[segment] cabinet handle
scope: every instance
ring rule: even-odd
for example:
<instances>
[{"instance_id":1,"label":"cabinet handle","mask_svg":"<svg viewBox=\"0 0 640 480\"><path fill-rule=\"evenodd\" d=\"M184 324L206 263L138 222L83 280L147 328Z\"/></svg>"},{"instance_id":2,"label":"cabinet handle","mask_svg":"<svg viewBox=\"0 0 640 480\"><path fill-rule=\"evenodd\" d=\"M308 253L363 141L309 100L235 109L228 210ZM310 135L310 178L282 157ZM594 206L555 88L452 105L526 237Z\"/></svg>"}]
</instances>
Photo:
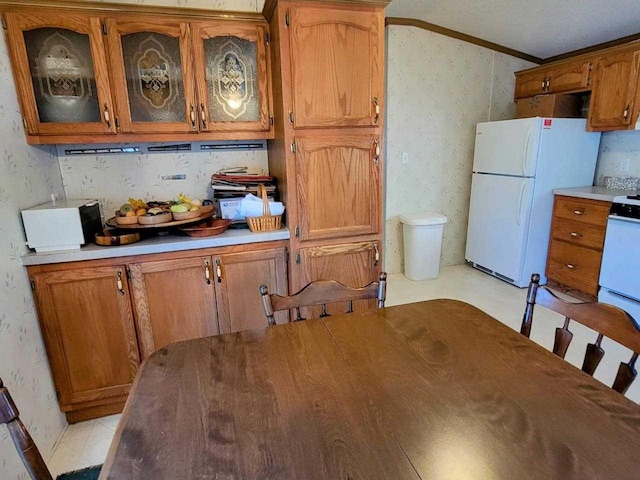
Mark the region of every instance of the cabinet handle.
<instances>
[{"instance_id":1,"label":"cabinet handle","mask_svg":"<svg viewBox=\"0 0 640 480\"><path fill-rule=\"evenodd\" d=\"M217 282L220 283L222 282L222 272L221 267L220 260L216 259L215 264L216 262L216 270Z\"/></svg>"},{"instance_id":2,"label":"cabinet handle","mask_svg":"<svg viewBox=\"0 0 640 480\"><path fill-rule=\"evenodd\" d=\"M374 140L373 144L374 150L374 157L373 159L375 164L378 165L380 156L380 145L378 141L379 140Z\"/></svg>"},{"instance_id":3,"label":"cabinet handle","mask_svg":"<svg viewBox=\"0 0 640 480\"><path fill-rule=\"evenodd\" d=\"M549 76L546 80L546 91L547 93L550 89L551 76L550 78Z\"/></svg>"},{"instance_id":4,"label":"cabinet handle","mask_svg":"<svg viewBox=\"0 0 640 480\"><path fill-rule=\"evenodd\" d=\"M110 129L112 128L109 110L108 106L105 102L104 108L104 112L103 113L105 122L108 128Z\"/></svg>"},{"instance_id":5,"label":"cabinet handle","mask_svg":"<svg viewBox=\"0 0 640 480\"><path fill-rule=\"evenodd\" d=\"M625 121L627 121L629 117L630 105L627 105L623 113L624 122Z\"/></svg>"},{"instance_id":6,"label":"cabinet handle","mask_svg":"<svg viewBox=\"0 0 640 480\"><path fill-rule=\"evenodd\" d=\"M201 118L202 128L205 129L207 128L207 116L204 103L201 103L200 108L201 114Z\"/></svg>"},{"instance_id":7,"label":"cabinet handle","mask_svg":"<svg viewBox=\"0 0 640 480\"><path fill-rule=\"evenodd\" d=\"M375 124L378 124L380 113L380 106L377 97L373 97L374 111L375 112L374 121Z\"/></svg>"},{"instance_id":8,"label":"cabinet handle","mask_svg":"<svg viewBox=\"0 0 640 480\"><path fill-rule=\"evenodd\" d=\"M584 235L576 232L572 232L571 231L570 236L577 238L582 238L583 236Z\"/></svg>"},{"instance_id":9,"label":"cabinet handle","mask_svg":"<svg viewBox=\"0 0 640 480\"><path fill-rule=\"evenodd\" d=\"M375 253L374 258L374 266L377 266L379 262L380 258L380 254L379 252L378 245L376 244L373 245Z\"/></svg>"},{"instance_id":10,"label":"cabinet handle","mask_svg":"<svg viewBox=\"0 0 640 480\"><path fill-rule=\"evenodd\" d=\"M574 210L574 214L582 216L586 215L586 211L582 210Z\"/></svg>"},{"instance_id":11,"label":"cabinet handle","mask_svg":"<svg viewBox=\"0 0 640 480\"><path fill-rule=\"evenodd\" d=\"M209 284L211 284L210 268L210 265L208 260L205 260L204 263L204 267L206 283Z\"/></svg>"},{"instance_id":12,"label":"cabinet handle","mask_svg":"<svg viewBox=\"0 0 640 480\"><path fill-rule=\"evenodd\" d=\"M195 108L193 104L191 104L190 116L191 124L192 128L195 129L196 127L196 117Z\"/></svg>"},{"instance_id":13,"label":"cabinet handle","mask_svg":"<svg viewBox=\"0 0 640 480\"><path fill-rule=\"evenodd\" d=\"M117 288L120 294L124 296L125 294L124 287L123 289L122 273L123 272L119 271L117 273Z\"/></svg>"},{"instance_id":14,"label":"cabinet handle","mask_svg":"<svg viewBox=\"0 0 640 480\"><path fill-rule=\"evenodd\" d=\"M572 264L566 264L566 267L570 270L577 270L580 269L576 266Z\"/></svg>"}]
</instances>

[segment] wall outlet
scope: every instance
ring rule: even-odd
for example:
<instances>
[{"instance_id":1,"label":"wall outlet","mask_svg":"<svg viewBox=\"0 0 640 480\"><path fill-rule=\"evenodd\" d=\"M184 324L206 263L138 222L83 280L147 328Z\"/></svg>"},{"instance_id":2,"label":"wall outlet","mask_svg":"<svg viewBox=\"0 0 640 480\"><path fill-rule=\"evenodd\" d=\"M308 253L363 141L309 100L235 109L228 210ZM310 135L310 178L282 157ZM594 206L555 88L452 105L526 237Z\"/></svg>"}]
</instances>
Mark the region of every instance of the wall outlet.
<instances>
[{"instance_id":1,"label":"wall outlet","mask_svg":"<svg viewBox=\"0 0 640 480\"><path fill-rule=\"evenodd\" d=\"M627 172L629 171L630 163L630 159L626 158L620 160L620 165L619 170L622 172Z\"/></svg>"},{"instance_id":2,"label":"wall outlet","mask_svg":"<svg viewBox=\"0 0 640 480\"><path fill-rule=\"evenodd\" d=\"M401 154L401 161L402 165L406 165L410 162L409 161L408 153L405 152Z\"/></svg>"}]
</instances>

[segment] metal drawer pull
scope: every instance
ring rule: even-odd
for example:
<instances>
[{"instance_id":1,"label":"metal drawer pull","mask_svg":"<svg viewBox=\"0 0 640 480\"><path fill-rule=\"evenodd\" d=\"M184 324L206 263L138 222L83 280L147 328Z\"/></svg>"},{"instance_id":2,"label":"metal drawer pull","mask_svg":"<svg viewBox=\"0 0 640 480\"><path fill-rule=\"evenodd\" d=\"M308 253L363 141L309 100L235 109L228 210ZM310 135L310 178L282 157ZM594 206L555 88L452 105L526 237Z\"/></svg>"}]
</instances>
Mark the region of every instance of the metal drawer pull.
<instances>
[{"instance_id":1,"label":"metal drawer pull","mask_svg":"<svg viewBox=\"0 0 640 480\"><path fill-rule=\"evenodd\" d=\"M215 264L216 262L216 271L217 281L218 283L222 283L222 275L221 264L219 259L216 259Z\"/></svg>"},{"instance_id":2,"label":"metal drawer pull","mask_svg":"<svg viewBox=\"0 0 640 480\"><path fill-rule=\"evenodd\" d=\"M120 294L121 295L125 295L125 292L123 286L122 276L122 272L118 270L117 275L117 288Z\"/></svg>"},{"instance_id":3,"label":"metal drawer pull","mask_svg":"<svg viewBox=\"0 0 640 480\"><path fill-rule=\"evenodd\" d=\"M209 265L209 261L207 260L204 261L205 279L207 284L211 284L210 271Z\"/></svg>"},{"instance_id":4,"label":"metal drawer pull","mask_svg":"<svg viewBox=\"0 0 640 480\"><path fill-rule=\"evenodd\" d=\"M191 105L190 114L191 125L192 129L195 129L196 127L196 118L195 107L192 103Z\"/></svg>"},{"instance_id":5,"label":"metal drawer pull","mask_svg":"<svg viewBox=\"0 0 640 480\"><path fill-rule=\"evenodd\" d=\"M202 128L205 129L207 128L207 116L204 103L201 103L200 107L201 111L201 120Z\"/></svg>"},{"instance_id":6,"label":"metal drawer pull","mask_svg":"<svg viewBox=\"0 0 640 480\"><path fill-rule=\"evenodd\" d=\"M582 210L574 210L574 212L573 213L577 215L586 215L586 211Z\"/></svg>"},{"instance_id":7,"label":"metal drawer pull","mask_svg":"<svg viewBox=\"0 0 640 480\"><path fill-rule=\"evenodd\" d=\"M572 264L566 264L566 267L571 270L577 270L578 268L578 267Z\"/></svg>"},{"instance_id":8,"label":"metal drawer pull","mask_svg":"<svg viewBox=\"0 0 640 480\"><path fill-rule=\"evenodd\" d=\"M110 117L109 108L107 104L105 104L104 107L104 111L103 113L105 122L108 128L110 129L112 128L111 123Z\"/></svg>"},{"instance_id":9,"label":"metal drawer pull","mask_svg":"<svg viewBox=\"0 0 640 480\"><path fill-rule=\"evenodd\" d=\"M577 238L581 238L584 236L581 234L576 232L572 232L569 234L573 237Z\"/></svg>"}]
</instances>

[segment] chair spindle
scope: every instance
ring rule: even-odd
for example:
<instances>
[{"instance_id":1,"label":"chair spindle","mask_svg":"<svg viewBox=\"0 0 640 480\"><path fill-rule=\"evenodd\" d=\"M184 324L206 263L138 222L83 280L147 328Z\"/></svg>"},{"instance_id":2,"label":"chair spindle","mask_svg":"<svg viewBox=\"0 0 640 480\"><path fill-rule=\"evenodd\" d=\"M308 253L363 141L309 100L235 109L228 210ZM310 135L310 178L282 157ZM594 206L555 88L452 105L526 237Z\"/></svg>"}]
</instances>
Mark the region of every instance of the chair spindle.
<instances>
[{"instance_id":1,"label":"chair spindle","mask_svg":"<svg viewBox=\"0 0 640 480\"><path fill-rule=\"evenodd\" d=\"M635 379L637 375L635 364L638 358L638 354L634 352L628 364L621 362L612 388L619 393L625 394L628 389Z\"/></svg>"},{"instance_id":2,"label":"chair spindle","mask_svg":"<svg viewBox=\"0 0 640 480\"><path fill-rule=\"evenodd\" d=\"M348 309L346 313L352 313L354 312L353 307L353 302L351 299L348 303Z\"/></svg>"},{"instance_id":3,"label":"chair spindle","mask_svg":"<svg viewBox=\"0 0 640 480\"><path fill-rule=\"evenodd\" d=\"M330 317L331 315L327 313L326 304L322 303L324 304L321 304L322 311L319 317L319 318L323 318Z\"/></svg>"},{"instance_id":4,"label":"chair spindle","mask_svg":"<svg viewBox=\"0 0 640 480\"><path fill-rule=\"evenodd\" d=\"M582 368L582 371L592 376L597 368L605 353L601 346L603 336L604 335L600 333L597 338L595 344L588 344L586 351Z\"/></svg>"},{"instance_id":5,"label":"chair spindle","mask_svg":"<svg viewBox=\"0 0 640 480\"><path fill-rule=\"evenodd\" d=\"M573 333L569 329L570 318L566 317L562 328L557 328L556 330L553 351L553 353L560 357L564 359L569 346L571 342L573 337Z\"/></svg>"}]
</instances>

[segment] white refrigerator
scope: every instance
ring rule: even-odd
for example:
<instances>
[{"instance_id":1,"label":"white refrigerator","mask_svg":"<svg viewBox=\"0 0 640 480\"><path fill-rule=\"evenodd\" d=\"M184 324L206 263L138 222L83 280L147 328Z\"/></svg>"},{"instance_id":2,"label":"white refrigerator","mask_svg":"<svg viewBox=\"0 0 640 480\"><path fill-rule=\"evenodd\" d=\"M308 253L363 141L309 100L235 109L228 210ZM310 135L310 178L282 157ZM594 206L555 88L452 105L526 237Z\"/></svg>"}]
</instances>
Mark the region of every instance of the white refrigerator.
<instances>
[{"instance_id":1,"label":"white refrigerator","mask_svg":"<svg viewBox=\"0 0 640 480\"><path fill-rule=\"evenodd\" d=\"M532 273L539 273L545 283L545 269L553 206L553 189L593 185L601 133L587 132L585 119L536 118L521 119L477 124L466 253L467 262L478 269L520 287L527 287Z\"/></svg>"}]
</instances>

